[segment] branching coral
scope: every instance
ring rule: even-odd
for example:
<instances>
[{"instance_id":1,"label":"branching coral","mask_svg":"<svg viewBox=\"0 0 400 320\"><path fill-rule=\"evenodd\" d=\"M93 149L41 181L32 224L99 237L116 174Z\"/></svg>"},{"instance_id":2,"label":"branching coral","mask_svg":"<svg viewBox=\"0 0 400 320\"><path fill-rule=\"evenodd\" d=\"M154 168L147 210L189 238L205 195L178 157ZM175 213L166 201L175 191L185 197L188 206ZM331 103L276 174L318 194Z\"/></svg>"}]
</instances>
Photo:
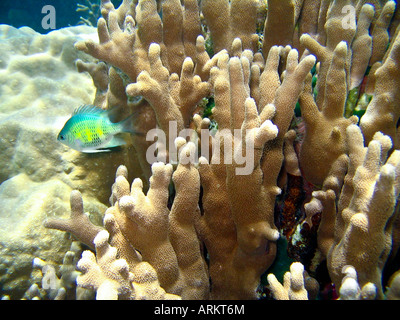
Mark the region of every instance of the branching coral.
<instances>
[{"instance_id":1,"label":"branching coral","mask_svg":"<svg viewBox=\"0 0 400 320\"><path fill-rule=\"evenodd\" d=\"M276 300L307 300L310 298L308 296L309 292L318 292L318 284L315 279L311 278L304 270L304 267L301 263L297 262L290 265L290 272L286 272L284 276L283 285L279 283L279 282L273 274L268 274L268 279L269 285L273 295Z\"/></svg>"},{"instance_id":2,"label":"branching coral","mask_svg":"<svg viewBox=\"0 0 400 320\"><path fill-rule=\"evenodd\" d=\"M351 266L347 265L343 267L342 272L345 276L343 277L341 285L339 290L339 294L340 300L371 300L375 299L377 291L375 285L369 282L365 284L361 289L357 279L357 274L356 270Z\"/></svg>"},{"instance_id":3,"label":"branching coral","mask_svg":"<svg viewBox=\"0 0 400 320\"><path fill-rule=\"evenodd\" d=\"M339 214L336 222L335 243L328 255L328 263L333 281L338 281L338 270L347 264L353 265L359 273L359 282L362 286L367 282L373 282L378 289L378 295L382 295L381 276L383 265L389 255L391 248L392 217L396 203L396 199L399 193L399 183L400 155L398 151L394 151L386 161L387 152L390 148L387 137L375 133L375 139L369 143L367 150L355 145L360 143L362 139L358 127L352 126L347 129L349 142L351 143L349 169L350 173L355 172L351 182L345 176L345 182L339 202ZM355 157L364 162L357 166L354 162Z\"/></svg>"},{"instance_id":4,"label":"branching coral","mask_svg":"<svg viewBox=\"0 0 400 320\"><path fill-rule=\"evenodd\" d=\"M40 299L62 300L75 298L79 300L93 298L93 292L84 288L76 287L76 278L81 274L76 267L77 262L80 258L82 251L79 241L72 242L70 250L66 252L61 266L57 266L37 258L34 259L32 264L33 268L30 278L33 283L29 289L26 292L23 299L33 300Z\"/></svg>"},{"instance_id":5,"label":"branching coral","mask_svg":"<svg viewBox=\"0 0 400 320\"><path fill-rule=\"evenodd\" d=\"M172 172L172 166L159 163L152 165L153 174L150 183L150 188L146 197L142 191L142 182L137 179L133 182L130 192L128 182L120 175L116 180L116 201L113 207L108 210L107 214L113 214L123 235L132 245L140 251L144 260L149 262L157 271L161 286L169 292L179 294L186 298L204 298L208 293L208 282L206 276L206 267L200 252L200 244L195 233L193 224L194 216L198 211L199 183L198 173L192 169L190 164L184 165L179 165L177 170L172 179L183 186L176 188L175 202L170 211L167 206L168 198L168 187ZM194 175L192 179L183 180L181 175ZM197 193L186 193L185 188L197 191ZM184 240L179 237L182 233L186 236ZM185 148L181 154L191 151ZM181 208L185 204L185 211Z\"/></svg>"},{"instance_id":6,"label":"branching coral","mask_svg":"<svg viewBox=\"0 0 400 320\"><path fill-rule=\"evenodd\" d=\"M396 218L395 211L396 199L399 193L398 187L399 155L397 149L387 158L388 151L391 147L390 138L378 132L374 135L374 140L369 143L368 148L363 148L363 137L359 128L355 125L351 125L346 130L349 143L349 157L345 156L338 159L324 185L324 191L313 192L313 196L321 203L323 208L321 224L319 230L319 248L328 258L328 268L333 281L338 285L342 280L342 270L345 265L353 265L359 273L358 279L361 287L369 281L376 286L378 296L382 297L382 286L381 282L383 266L390 252L392 245L392 228L393 222ZM337 191L341 189L340 195L335 193L334 188ZM338 199L337 208L334 202Z\"/></svg>"},{"instance_id":7,"label":"branching coral","mask_svg":"<svg viewBox=\"0 0 400 320\"><path fill-rule=\"evenodd\" d=\"M134 266L131 274L130 269L125 259L117 259L117 249L108 245L108 240L109 236L107 231L101 231L96 237L94 241L96 248L96 256L90 251L83 252L82 257L78 264L78 268L82 270L83 274L78 277L77 282L79 286L96 289L97 294L95 299L100 300L135 299L139 300L148 299L177 299L178 297L167 293L159 286L156 272L147 262L141 262Z\"/></svg>"},{"instance_id":8,"label":"branching coral","mask_svg":"<svg viewBox=\"0 0 400 320\"><path fill-rule=\"evenodd\" d=\"M298 65L296 49L289 53L285 78L281 84L278 78L279 48L275 46L271 51L262 75L257 65L250 65L253 59L252 52L245 50L240 57L229 58L227 54L221 56L218 62L218 66L211 71L211 75L216 103L213 114L223 135L217 137L219 145L233 140L232 135L236 128L241 128L242 138L232 145L233 154L248 154L255 150L249 173L238 174L238 169L244 169L235 156L232 166L223 164L231 154L214 153L208 162L204 157L200 159L200 174L202 178L204 209L203 223L201 235L205 242L210 255L210 271L215 298L226 297L227 285L231 293L231 298L244 298L255 297L258 280L261 274L273 261L275 254L275 242L279 235L273 223L273 212L275 197L280 191L276 184L277 177L283 161L283 134L288 128L295 102L302 86L301 80L311 68L314 62L313 57L304 60ZM287 85L297 89L290 96L280 94ZM258 105L250 97L250 92L257 93ZM253 71L256 75L257 82L248 83ZM223 227L216 221L224 221ZM272 125L271 118L278 126ZM269 143L276 137L274 144ZM242 193L243 188L249 192ZM241 270L247 270L244 275Z\"/></svg>"},{"instance_id":9,"label":"branching coral","mask_svg":"<svg viewBox=\"0 0 400 320\"><path fill-rule=\"evenodd\" d=\"M202 82L200 77L194 74L194 64L191 58L186 58L182 65L182 71L180 77L175 73L171 75L169 71L162 63L160 53L160 46L156 44L152 44L149 48L150 73L143 71L138 77L136 83L132 84L127 87L127 92L129 96L143 96L151 105L157 117L157 122L165 132L169 132L169 127L171 122L175 121L179 132L189 125L192 116L197 103L204 97L208 96L210 91L210 86L208 82Z\"/></svg>"},{"instance_id":10,"label":"branching coral","mask_svg":"<svg viewBox=\"0 0 400 320\"><path fill-rule=\"evenodd\" d=\"M300 163L306 178L314 184L321 185L334 161L343 153L347 152L345 133L346 127L352 123L356 123L358 119L354 117L344 118L349 113L345 110L346 98L348 103L352 99L351 94L359 94L359 87L362 82L369 63L373 63L376 56L382 57L379 41L385 42L381 34L385 32L387 40L387 32L388 24L384 22L390 20L394 11L394 1L389 1L384 7L371 34L367 33L371 23L374 11L373 7L367 3L360 8L358 23L346 24L341 9L347 5L352 5L351 1L333 1L327 13L326 30L326 45L320 43L309 35L305 34L301 36L300 41L309 51L316 55L320 63L316 88L317 93L314 105L311 98L310 89L307 96L303 96L300 102L306 125L306 132L300 155ZM398 59L389 57L396 54L397 46L395 40L382 71L373 75L376 82L383 74L391 80L375 86L374 100L384 98L379 93L380 87L385 85L384 94L392 98L386 103L380 103L380 108L374 107L376 100L368 106L366 113L361 120L361 125L366 135L366 141L369 142L375 132L380 131L391 136L396 145L396 128L398 116L391 105L391 101L395 101L397 76L391 73L388 68L394 72L398 69L394 65ZM316 107L327 117L325 121L316 116ZM380 116L370 116L378 111ZM357 18L355 16L348 16L349 20ZM370 122L373 117L375 123ZM356 14L350 11L350 15ZM330 152L324 152L328 148Z\"/></svg>"},{"instance_id":11,"label":"branching coral","mask_svg":"<svg viewBox=\"0 0 400 320\"><path fill-rule=\"evenodd\" d=\"M96 249L96 258L90 250L84 253L78 266L85 274L78 279L78 285L96 289L98 299L136 299L164 297L162 291L151 296L152 288L142 288L147 285L154 287L157 280L166 291L176 293L187 299L205 299L208 295L208 280L205 262L201 254L199 241L194 228L196 217L199 213L198 201L200 189L199 187L200 179L197 171L190 162L186 164L180 164L173 175L173 181L177 185L175 200L170 212L168 208L168 188L172 173L172 166L157 162L152 167L153 174L150 180L150 186L147 196L142 192L143 183L139 178L134 180L131 189L126 179L127 169L121 166L118 171L111 198L113 206L108 209L104 218L104 224L109 233L102 229L92 241ZM80 238L85 231L75 220L80 221L79 215L72 215L71 222L75 227L67 229ZM181 149L181 162L192 154L194 145L190 143ZM64 222L60 221L47 226L52 227L58 226ZM110 246L108 241L115 247Z\"/></svg>"},{"instance_id":12,"label":"branching coral","mask_svg":"<svg viewBox=\"0 0 400 320\"><path fill-rule=\"evenodd\" d=\"M82 196L79 191L72 191L70 199L71 208L71 212L70 219L66 220L54 219L49 219L44 222L45 227L70 232L77 236L78 240L79 240L90 247L94 248L94 239L98 232L102 231L102 228L91 223L87 214L84 213Z\"/></svg>"},{"instance_id":13,"label":"branching coral","mask_svg":"<svg viewBox=\"0 0 400 320\"><path fill-rule=\"evenodd\" d=\"M264 28L264 36L262 50L265 57L268 53L271 47L275 45L281 46L292 45L293 35L295 31L295 27L300 10L301 1L287 0L281 1L277 0L268 1L268 14Z\"/></svg>"},{"instance_id":14,"label":"branching coral","mask_svg":"<svg viewBox=\"0 0 400 320\"><path fill-rule=\"evenodd\" d=\"M240 38L243 44L243 49L249 49L256 53L259 39L256 33L256 24L258 0L235 0L231 1L225 0L203 0L201 8L210 30L212 40L215 52L218 52L224 49L228 49L230 52L232 43L235 38Z\"/></svg>"},{"instance_id":15,"label":"branching coral","mask_svg":"<svg viewBox=\"0 0 400 320\"><path fill-rule=\"evenodd\" d=\"M101 105L104 109L117 106L125 116L130 113L136 112L135 126L142 135L132 137L133 144L137 152L141 167L146 177L150 177L150 168L146 158L146 151L152 144L145 139L146 133L158 125L168 133L166 126L167 121L173 120L177 122L179 130L187 126L197 103L209 94L209 84L201 82L208 80L211 67L216 63L217 56L210 59L205 49L205 41L201 34L199 10L196 0L187 0L181 5L180 1L168 1L163 4L163 19L158 15L156 0L142 0L137 3L126 1L117 9L108 1L104 1L102 15L98 22L99 44L89 41L76 43L77 48L110 65L108 93L104 93L104 87L100 88L101 81L94 81L99 91L103 91ZM127 89L128 97L125 92L125 86L139 80ZM147 100L138 98L142 93ZM98 71L95 76L98 80Z\"/></svg>"},{"instance_id":16,"label":"branching coral","mask_svg":"<svg viewBox=\"0 0 400 320\"><path fill-rule=\"evenodd\" d=\"M399 72L400 48L400 38L398 33L394 40L384 63L376 70L374 75L375 79L375 88L373 97L365 113L360 122L360 127L362 128L363 134L367 142L371 141L375 132L379 131L390 136L393 142L394 147L398 149L398 137L397 126L400 115L398 106L399 94L399 86L398 82L400 77Z\"/></svg>"},{"instance_id":17,"label":"branching coral","mask_svg":"<svg viewBox=\"0 0 400 320\"><path fill-rule=\"evenodd\" d=\"M347 54L347 47L345 42L340 42L336 47L333 53L330 67L327 74L327 78L325 86L325 97L320 111L314 101L310 83L307 87L300 100L302 111L302 115L305 122L306 133L301 148L299 161L304 174L308 180L314 184L318 185L322 184L323 178L326 177L333 161L346 151L346 142L344 131L348 125L357 121L356 117L346 120L343 116L346 97L346 73L344 67Z\"/></svg>"},{"instance_id":18,"label":"branching coral","mask_svg":"<svg viewBox=\"0 0 400 320\"><path fill-rule=\"evenodd\" d=\"M48 221L47 226L71 232L97 251L85 251L78 267L85 273L78 278L78 285L96 289L98 299L149 299L160 298L207 299L253 299L260 297L260 278L274 262L280 233L289 237L302 237L301 228L308 224L317 231L315 243L322 259L326 259L331 280L340 290L341 299L374 297L383 298L382 271L391 249L399 246L392 230L399 225L396 201L399 191L400 157L397 149L398 91L399 36L389 39L389 22L396 9L392 0L383 5L346 0L318 1L318 10L309 15L312 1L269 1L263 40L256 32L259 1L226 0L202 1L201 6L195 0L163 1L161 17L155 0L124 1L117 10L109 1L104 0L98 25L99 43L88 41L76 44L77 48L108 64L96 65L78 63L79 70L91 73L97 88L96 101L104 109L118 105L120 116L137 111L137 128L144 135L132 137L143 170L150 179L147 193L145 182L138 178L129 183L127 167L119 166L103 227L94 227L83 213L81 197L75 192L71 197L72 219L65 221ZM292 263L282 286L271 273L267 278L275 299L304 299L317 297L316 283L305 270L311 263ZM305 207L306 216L290 220L290 230L275 222L283 217L276 203L304 186L305 197L310 201ZM359 126L353 107L364 91L365 76L370 77L369 90L374 95ZM150 166L145 155L150 145L144 136L156 126L158 130L153 141L165 148L155 150L159 160ZM205 98L202 104L216 102L208 118L203 116L200 102ZM286 172L299 178L295 191L285 178ZM205 48L211 38L215 55L210 57ZM301 199L293 204L293 210L302 213ZM284 28L277 24L284 10ZM344 17L344 6L354 8ZM208 28L201 27L202 13ZM301 118L295 108L299 99ZM389 51L381 49L391 40ZM396 277L391 295L395 297Z\"/></svg>"},{"instance_id":19,"label":"branching coral","mask_svg":"<svg viewBox=\"0 0 400 320\"><path fill-rule=\"evenodd\" d=\"M387 299L392 300L400 300L400 281L399 272L395 272L397 273L393 274L390 280L390 285L386 294Z\"/></svg>"}]
</instances>

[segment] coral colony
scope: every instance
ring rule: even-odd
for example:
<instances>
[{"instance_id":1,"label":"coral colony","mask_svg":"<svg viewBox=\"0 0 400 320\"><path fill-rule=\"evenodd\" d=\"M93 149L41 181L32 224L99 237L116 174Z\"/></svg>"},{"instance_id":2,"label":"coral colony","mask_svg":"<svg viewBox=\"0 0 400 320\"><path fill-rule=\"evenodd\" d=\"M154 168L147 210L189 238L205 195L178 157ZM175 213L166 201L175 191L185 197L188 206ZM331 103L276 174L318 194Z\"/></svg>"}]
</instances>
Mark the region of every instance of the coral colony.
<instances>
[{"instance_id":1,"label":"coral colony","mask_svg":"<svg viewBox=\"0 0 400 320\"><path fill-rule=\"evenodd\" d=\"M132 176L130 163L114 158L111 168L117 168L108 207L100 223L93 223L84 211L83 187L70 193L70 216L48 218L44 223L47 228L68 231L86 247L82 253L77 242L73 242L63 261L51 268L39 255L34 262L35 275L24 298L169 299L400 299L400 214L397 200L400 190L400 160L398 124L400 113L400 11L395 1L318 0L166 0L123 0L118 9L108 0L101 0L101 17L97 23L98 40L79 40L74 47L95 59L77 62L79 72L91 74L96 91L92 105L116 112L115 123L134 113L135 134L130 136L141 177ZM100 155L111 159L121 150Z\"/></svg>"}]
</instances>

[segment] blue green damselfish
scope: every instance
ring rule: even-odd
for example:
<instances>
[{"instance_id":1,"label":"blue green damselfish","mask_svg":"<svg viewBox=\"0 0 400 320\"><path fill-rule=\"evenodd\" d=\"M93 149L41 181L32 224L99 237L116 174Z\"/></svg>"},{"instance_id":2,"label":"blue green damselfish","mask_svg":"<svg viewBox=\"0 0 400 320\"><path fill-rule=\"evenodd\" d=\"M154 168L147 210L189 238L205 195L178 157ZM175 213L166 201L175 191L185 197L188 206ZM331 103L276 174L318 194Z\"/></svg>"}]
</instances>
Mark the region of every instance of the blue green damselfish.
<instances>
[{"instance_id":1,"label":"blue green damselfish","mask_svg":"<svg viewBox=\"0 0 400 320\"><path fill-rule=\"evenodd\" d=\"M104 110L92 105L83 105L75 110L58 135L57 140L66 145L78 151L86 153L109 152L114 148L126 144L126 141L119 135L124 132L135 134L137 134L133 127L132 120L133 114L121 122L115 123L111 122L110 117L110 110Z\"/></svg>"}]
</instances>

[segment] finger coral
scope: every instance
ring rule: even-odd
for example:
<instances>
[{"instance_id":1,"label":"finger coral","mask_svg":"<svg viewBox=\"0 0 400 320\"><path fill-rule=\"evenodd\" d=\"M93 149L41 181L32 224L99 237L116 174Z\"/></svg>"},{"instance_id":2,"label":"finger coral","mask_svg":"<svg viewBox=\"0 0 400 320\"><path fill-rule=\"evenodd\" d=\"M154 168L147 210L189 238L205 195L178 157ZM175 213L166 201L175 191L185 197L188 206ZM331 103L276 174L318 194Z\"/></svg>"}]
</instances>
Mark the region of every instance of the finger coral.
<instances>
[{"instance_id":1,"label":"finger coral","mask_svg":"<svg viewBox=\"0 0 400 320\"><path fill-rule=\"evenodd\" d=\"M71 208L71 214L70 219L66 220L56 219L49 219L44 222L44 227L70 232L77 236L78 240L82 242L90 247L94 248L94 238L96 237L97 233L104 229L91 223L88 216L84 213L83 206L83 202L82 197L79 191L75 190L71 192L70 200Z\"/></svg>"},{"instance_id":2,"label":"finger coral","mask_svg":"<svg viewBox=\"0 0 400 320\"><path fill-rule=\"evenodd\" d=\"M290 265L290 272L285 273L284 277L284 281L283 285L279 283L275 276L272 274L268 274L268 281L271 288L272 293L276 300L308 300L308 293L305 282L308 281L308 285L310 288L310 290L315 290L315 284L318 288L318 283L315 283L316 281L308 276L304 270L304 266L300 262L296 262Z\"/></svg>"},{"instance_id":3,"label":"finger coral","mask_svg":"<svg viewBox=\"0 0 400 320\"><path fill-rule=\"evenodd\" d=\"M342 190L342 194L338 204L339 211L335 225L335 242L328 255L328 267L335 282L340 279L339 270L347 264L353 265L359 273L359 282L361 286L369 282L374 283L378 290L378 295L382 296L381 275L383 262L387 259L391 249L391 239L392 225L391 220L395 206L395 200L399 194L398 177L400 166L400 154L396 150L387 158L387 152L391 146L387 138L375 133L375 139L370 142L367 149L357 147L353 144L358 143L362 137L357 126L352 126L347 129L348 139L351 144L351 149L348 173L354 174L351 180L345 177L345 183ZM355 168L355 163L351 160L356 158L364 161ZM357 151L357 155L352 153ZM360 250L363 254L359 254Z\"/></svg>"},{"instance_id":4,"label":"finger coral","mask_svg":"<svg viewBox=\"0 0 400 320\"><path fill-rule=\"evenodd\" d=\"M177 299L178 297L166 293L158 284L156 271L146 262L141 262L132 269L133 273L129 272L129 267L127 263L124 259L117 259L117 249L108 245L108 240L109 234L105 231L101 231L94 240L96 248L96 256L90 251L83 252L82 257L78 264L78 268L84 273L77 278L77 284L82 287L96 289L96 300L138 299L136 300L151 299Z\"/></svg>"}]
</instances>

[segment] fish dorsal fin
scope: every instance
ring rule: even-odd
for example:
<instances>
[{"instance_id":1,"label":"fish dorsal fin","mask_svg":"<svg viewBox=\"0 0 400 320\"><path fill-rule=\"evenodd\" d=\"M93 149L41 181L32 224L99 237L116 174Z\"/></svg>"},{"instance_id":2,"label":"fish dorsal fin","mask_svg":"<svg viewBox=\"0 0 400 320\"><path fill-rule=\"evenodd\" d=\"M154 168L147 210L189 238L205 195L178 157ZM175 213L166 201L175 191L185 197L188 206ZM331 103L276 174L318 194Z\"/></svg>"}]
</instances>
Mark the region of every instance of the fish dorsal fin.
<instances>
[{"instance_id":1,"label":"fish dorsal fin","mask_svg":"<svg viewBox=\"0 0 400 320\"><path fill-rule=\"evenodd\" d=\"M75 109L72 115L85 114L92 114L101 115L105 115L107 114L107 110L104 110L96 106L92 105L83 105Z\"/></svg>"}]
</instances>

